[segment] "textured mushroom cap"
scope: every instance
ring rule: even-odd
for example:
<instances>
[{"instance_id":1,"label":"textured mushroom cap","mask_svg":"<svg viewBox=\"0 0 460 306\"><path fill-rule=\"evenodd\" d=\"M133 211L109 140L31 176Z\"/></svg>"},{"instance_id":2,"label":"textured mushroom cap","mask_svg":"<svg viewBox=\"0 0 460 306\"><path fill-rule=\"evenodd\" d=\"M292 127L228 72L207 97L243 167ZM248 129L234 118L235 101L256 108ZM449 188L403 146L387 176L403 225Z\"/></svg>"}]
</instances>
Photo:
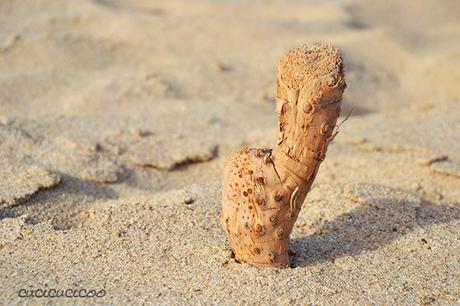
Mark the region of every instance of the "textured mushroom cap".
<instances>
[{"instance_id":1,"label":"textured mushroom cap","mask_svg":"<svg viewBox=\"0 0 460 306\"><path fill-rule=\"evenodd\" d=\"M343 69L342 57L338 49L325 44L315 45L308 45L306 44L299 47L291 49L284 55L280 59L278 66L278 71L281 82L289 89L299 89L304 87L315 80L334 73L341 74Z\"/></svg>"}]
</instances>

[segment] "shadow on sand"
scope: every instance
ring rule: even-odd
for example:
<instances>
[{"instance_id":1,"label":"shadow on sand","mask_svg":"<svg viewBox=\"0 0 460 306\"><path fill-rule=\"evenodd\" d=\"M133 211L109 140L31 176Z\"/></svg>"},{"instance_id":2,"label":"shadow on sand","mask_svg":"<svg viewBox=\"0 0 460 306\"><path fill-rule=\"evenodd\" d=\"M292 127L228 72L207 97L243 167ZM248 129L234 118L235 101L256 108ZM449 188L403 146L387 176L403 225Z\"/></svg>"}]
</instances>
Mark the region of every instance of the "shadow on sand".
<instances>
[{"instance_id":1,"label":"shadow on sand","mask_svg":"<svg viewBox=\"0 0 460 306\"><path fill-rule=\"evenodd\" d=\"M343 214L331 221L326 222L315 234L303 237L298 237L291 240L290 250L295 254L291 258L291 267L303 267L326 261L333 261L339 257L357 255L363 252L375 250L382 246L386 245L416 229L434 224L447 223L460 218L460 208L448 206L436 205L423 199L417 202L397 200L393 198L370 198L368 203L350 212ZM429 246L430 242L422 238L420 242Z\"/></svg>"}]
</instances>

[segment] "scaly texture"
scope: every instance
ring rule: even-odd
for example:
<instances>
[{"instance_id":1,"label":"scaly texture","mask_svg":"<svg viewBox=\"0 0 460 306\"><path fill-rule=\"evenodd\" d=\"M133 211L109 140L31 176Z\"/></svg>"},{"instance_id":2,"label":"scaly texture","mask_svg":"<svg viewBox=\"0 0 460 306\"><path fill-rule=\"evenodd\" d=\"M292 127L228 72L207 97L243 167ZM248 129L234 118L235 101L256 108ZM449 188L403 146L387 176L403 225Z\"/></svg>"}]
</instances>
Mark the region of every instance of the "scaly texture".
<instances>
[{"instance_id":1,"label":"scaly texture","mask_svg":"<svg viewBox=\"0 0 460 306\"><path fill-rule=\"evenodd\" d=\"M289 238L303 202L314 180L320 164L324 160L328 145L336 134L334 130L340 111L341 97L346 86L341 55L337 49L324 45L306 45L289 50L279 61L277 80L277 110L279 117L279 129L278 138L273 150L265 150L244 148L232 154L224 167L223 182L223 199L222 222L237 260L261 267L288 267L290 263L288 254Z\"/></svg>"}]
</instances>

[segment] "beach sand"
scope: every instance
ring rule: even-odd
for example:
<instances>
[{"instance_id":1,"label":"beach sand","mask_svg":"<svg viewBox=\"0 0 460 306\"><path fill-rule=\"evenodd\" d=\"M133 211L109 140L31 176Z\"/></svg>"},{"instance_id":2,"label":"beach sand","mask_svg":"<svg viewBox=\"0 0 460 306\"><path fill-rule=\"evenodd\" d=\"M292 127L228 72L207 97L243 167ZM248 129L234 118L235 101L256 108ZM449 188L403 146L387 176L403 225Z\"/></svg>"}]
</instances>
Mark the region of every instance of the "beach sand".
<instances>
[{"instance_id":1,"label":"beach sand","mask_svg":"<svg viewBox=\"0 0 460 306\"><path fill-rule=\"evenodd\" d=\"M456 305L460 300L460 1L260 1L207 1L87 0L71 1L35 0L13 1L0 1L0 304L144 304L431 304ZM341 49L344 57L347 83L340 122L353 109L351 116L340 128L301 211L291 238L292 269L261 269L235 262L220 222L222 166L230 152L243 145L266 148L274 143L277 124L274 101L276 63L286 50L306 42L328 42ZM105 295L99 298L21 298L19 290L54 289L104 289Z\"/></svg>"}]
</instances>

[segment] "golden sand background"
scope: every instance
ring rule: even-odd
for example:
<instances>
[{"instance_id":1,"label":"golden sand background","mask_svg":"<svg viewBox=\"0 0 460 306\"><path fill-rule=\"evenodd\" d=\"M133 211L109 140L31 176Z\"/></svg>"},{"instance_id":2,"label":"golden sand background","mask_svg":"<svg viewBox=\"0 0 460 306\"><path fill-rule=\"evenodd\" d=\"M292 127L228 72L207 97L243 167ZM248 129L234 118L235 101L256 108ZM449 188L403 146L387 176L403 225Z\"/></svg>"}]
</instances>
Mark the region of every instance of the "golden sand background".
<instances>
[{"instance_id":1,"label":"golden sand background","mask_svg":"<svg viewBox=\"0 0 460 306\"><path fill-rule=\"evenodd\" d=\"M460 1L250 1L99 1L2 0L0 10L0 305L23 302L46 303L82 303L79 299L20 299L17 292L23 288L102 288L108 293L101 299L86 299L83 303L243 304L252 302L279 304L415 304L456 304L460 299ZM276 60L285 51L304 42L330 42L342 50L345 60L348 87L345 94L343 115L355 109L331 147L301 213L292 237L293 268L281 270L261 269L235 263L220 224L220 173L227 154L241 145L269 147L275 139L274 86Z\"/></svg>"}]
</instances>

